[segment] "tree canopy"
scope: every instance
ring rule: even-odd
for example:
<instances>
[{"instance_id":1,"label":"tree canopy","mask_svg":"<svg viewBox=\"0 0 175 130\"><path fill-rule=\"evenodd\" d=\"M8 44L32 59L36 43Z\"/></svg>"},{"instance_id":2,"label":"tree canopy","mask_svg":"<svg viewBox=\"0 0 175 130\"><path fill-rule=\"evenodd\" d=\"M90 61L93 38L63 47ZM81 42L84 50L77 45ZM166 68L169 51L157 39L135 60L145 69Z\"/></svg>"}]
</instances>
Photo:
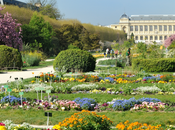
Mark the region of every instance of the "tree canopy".
<instances>
[{"instance_id":1,"label":"tree canopy","mask_svg":"<svg viewBox=\"0 0 175 130\"><path fill-rule=\"evenodd\" d=\"M51 18L57 19L61 19L62 17L62 15L61 15L59 10L51 5L49 4L45 5L47 6L40 7L39 11L40 11L41 14L49 16Z\"/></svg>"},{"instance_id":2,"label":"tree canopy","mask_svg":"<svg viewBox=\"0 0 175 130\"><path fill-rule=\"evenodd\" d=\"M37 12L35 12L32 17L29 24L25 24L22 26L23 32L23 42L24 40L25 44L30 43L28 44L32 47L31 48L39 50L37 49L39 49L46 53L47 55L47 53L52 46L51 45L51 39L54 34L54 32L52 26L48 23L50 22L44 22L46 21L42 17L37 14Z\"/></svg>"},{"instance_id":3,"label":"tree canopy","mask_svg":"<svg viewBox=\"0 0 175 130\"><path fill-rule=\"evenodd\" d=\"M56 30L56 37L58 37L59 41L64 48L66 49L69 47L67 46L71 44L75 46L76 46L82 50L88 50L95 49L100 47L99 40L100 42L100 39L98 35L99 34L94 33L91 33L86 30L81 24L76 24L72 25L68 24L64 24L65 25L61 26L61 28Z\"/></svg>"}]
</instances>

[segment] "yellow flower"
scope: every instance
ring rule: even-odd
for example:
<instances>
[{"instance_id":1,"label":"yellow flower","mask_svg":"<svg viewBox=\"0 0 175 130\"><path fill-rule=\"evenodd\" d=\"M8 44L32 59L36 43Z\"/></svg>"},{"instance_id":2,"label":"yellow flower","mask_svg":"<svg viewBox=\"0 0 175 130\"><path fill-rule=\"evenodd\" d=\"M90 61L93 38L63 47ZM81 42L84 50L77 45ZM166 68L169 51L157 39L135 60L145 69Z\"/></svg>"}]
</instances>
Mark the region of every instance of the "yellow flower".
<instances>
[{"instance_id":1,"label":"yellow flower","mask_svg":"<svg viewBox=\"0 0 175 130\"><path fill-rule=\"evenodd\" d=\"M53 129L59 130L61 127L60 125L57 125L53 126Z\"/></svg>"},{"instance_id":2,"label":"yellow flower","mask_svg":"<svg viewBox=\"0 0 175 130\"><path fill-rule=\"evenodd\" d=\"M0 126L0 130L6 130L6 127L4 126Z\"/></svg>"}]
</instances>

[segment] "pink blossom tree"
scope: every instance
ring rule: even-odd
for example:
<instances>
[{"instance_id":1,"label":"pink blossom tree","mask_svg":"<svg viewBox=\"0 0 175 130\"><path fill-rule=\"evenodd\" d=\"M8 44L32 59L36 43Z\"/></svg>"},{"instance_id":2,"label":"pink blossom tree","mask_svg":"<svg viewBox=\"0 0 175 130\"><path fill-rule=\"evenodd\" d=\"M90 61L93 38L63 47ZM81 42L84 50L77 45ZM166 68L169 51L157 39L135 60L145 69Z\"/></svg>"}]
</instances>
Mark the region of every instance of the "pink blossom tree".
<instances>
[{"instance_id":1,"label":"pink blossom tree","mask_svg":"<svg viewBox=\"0 0 175 130\"><path fill-rule=\"evenodd\" d=\"M1 14L0 12L0 45L5 45L21 50L22 48L22 43L23 45L22 39L21 31L22 32L20 25L21 27L21 24L20 23L16 23L17 20L12 18L10 13L6 12L5 14ZM0 11L4 10L4 8L0 7Z\"/></svg>"},{"instance_id":2,"label":"pink blossom tree","mask_svg":"<svg viewBox=\"0 0 175 130\"><path fill-rule=\"evenodd\" d=\"M164 41L164 45L166 48L170 46L171 44L175 39L175 34L172 35Z\"/></svg>"}]
</instances>

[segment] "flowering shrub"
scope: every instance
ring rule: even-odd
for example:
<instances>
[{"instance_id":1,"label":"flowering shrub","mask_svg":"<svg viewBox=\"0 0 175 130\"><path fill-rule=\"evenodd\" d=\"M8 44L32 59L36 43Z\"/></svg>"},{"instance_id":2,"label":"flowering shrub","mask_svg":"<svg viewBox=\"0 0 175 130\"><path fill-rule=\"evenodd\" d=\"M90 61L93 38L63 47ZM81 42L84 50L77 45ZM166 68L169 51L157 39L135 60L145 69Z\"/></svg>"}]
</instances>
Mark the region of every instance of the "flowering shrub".
<instances>
[{"instance_id":1,"label":"flowering shrub","mask_svg":"<svg viewBox=\"0 0 175 130\"><path fill-rule=\"evenodd\" d=\"M138 122L130 123L129 122L128 120L123 123L122 122L118 124L117 124L116 128L118 129L116 130L145 130L143 129L148 130L163 130L163 128L161 128L161 125L153 126L149 125L145 123L143 124Z\"/></svg>"},{"instance_id":2,"label":"flowering shrub","mask_svg":"<svg viewBox=\"0 0 175 130\"><path fill-rule=\"evenodd\" d=\"M54 129L58 128L57 130L61 129L60 128L60 127L67 130L110 130L110 126L112 125L112 121L110 121L110 118L106 118L108 117L104 115L100 116L102 115L98 115L94 112L91 112L86 110L82 110L82 111L78 113L74 113L74 115L73 115L69 118L67 118L53 127Z\"/></svg>"},{"instance_id":3,"label":"flowering shrub","mask_svg":"<svg viewBox=\"0 0 175 130\"><path fill-rule=\"evenodd\" d=\"M97 104L95 100L90 98L85 98L79 99L81 98L76 98L74 101L78 104L80 104L81 109L89 110L93 110L95 108L93 107L97 105L95 104Z\"/></svg>"}]
</instances>

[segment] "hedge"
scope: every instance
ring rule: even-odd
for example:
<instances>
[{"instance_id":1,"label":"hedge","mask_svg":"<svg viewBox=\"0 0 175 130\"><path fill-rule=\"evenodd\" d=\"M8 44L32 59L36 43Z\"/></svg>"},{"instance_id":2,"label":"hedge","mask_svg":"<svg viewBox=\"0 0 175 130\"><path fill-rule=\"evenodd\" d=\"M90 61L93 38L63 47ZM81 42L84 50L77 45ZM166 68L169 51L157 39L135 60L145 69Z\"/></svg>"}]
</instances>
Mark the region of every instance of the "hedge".
<instances>
[{"instance_id":1,"label":"hedge","mask_svg":"<svg viewBox=\"0 0 175 130\"><path fill-rule=\"evenodd\" d=\"M9 47L5 45L0 45L0 68L9 67L15 67L13 66L21 68L23 65L22 58L20 53L17 49L10 47Z\"/></svg>"},{"instance_id":2,"label":"hedge","mask_svg":"<svg viewBox=\"0 0 175 130\"><path fill-rule=\"evenodd\" d=\"M164 58L160 59L133 59L132 62L132 69L134 70L138 69L140 70L141 68L147 72L174 72L175 70L175 58Z\"/></svg>"}]
</instances>

